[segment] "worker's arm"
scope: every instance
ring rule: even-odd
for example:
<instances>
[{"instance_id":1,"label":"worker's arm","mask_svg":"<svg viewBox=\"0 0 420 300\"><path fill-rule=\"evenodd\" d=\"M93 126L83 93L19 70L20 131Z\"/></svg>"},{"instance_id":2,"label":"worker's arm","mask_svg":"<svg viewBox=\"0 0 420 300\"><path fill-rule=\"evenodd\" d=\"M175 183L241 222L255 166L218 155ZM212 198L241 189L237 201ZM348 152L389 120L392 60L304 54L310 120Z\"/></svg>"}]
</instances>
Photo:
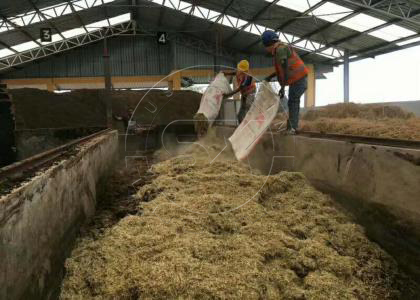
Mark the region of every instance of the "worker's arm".
<instances>
[{"instance_id":1,"label":"worker's arm","mask_svg":"<svg viewBox=\"0 0 420 300\"><path fill-rule=\"evenodd\" d=\"M232 96L240 91L241 87L238 87L238 88L230 93L224 94L225 97L228 98Z\"/></svg>"},{"instance_id":2,"label":"worker's arm","mask_svg":"<svg viewBox=\"0 0 420 300\"><path fill-rule=\"evenodd\" d=\"M236 74L236 72L234 71L220 71L226 76L235 76Z\"/></svg>"},{"instance_id":3,"label":"worker's arm","mask_svg":"<svg viewBox=\"0 0 420 300\"><path fill-rule=\"evenodd\" d=\"M116 116L118 115L113 114L114 119L119 120L120 121L124 119L120 116Z\"/></svg>"},{"instance_id":4,"label":"worker's arm","mask_svg":"<svg viewBox=\"0 0 420 300\"><path fill-rule=\"evenodd\" d=\"M288 80L288 71L287 73L288 67L288 59L284 59L281 63L282 63L283 70L285 70L284 75L284 82L280 82L280 89L278 94L280 98L283 98L285 94L285 87L286 83Z\"/></svg>"},{"instance_id":5,"label":"worker's arm","mask_svg":"<svg viewBox=\"0 0 420 300\"><path fill-rule=\"evenodd\" d=\"M291 55L291 52L288 46L284 45L283 45L279 47L278 47L276 52L275 55L276 63L281 64L284 71L284 79L281 83L279 79L279 82L281 87L279 93L280 98L283 98L284 96L285 91L284 91L286 83L287 83L288 79L288 71L287 73L288 67L288 59Z\"/></svg>"},{"instance_id":6,"label":"worker's arm","mask_svg":"<svg viewBox=\"0 0 420 300\"><path fill-rule=\"evenodd\" d=\"M272 78L276 77L277 73L276 75L276 72L274 72L268 76L264 79L265 81L269 82L273 79Z\"/></svg>"},{"instance_id":7,"label":"worker's arm","mask_svg":"<svg viewBox=\"0 0 420 300\"><path fill-rule=\"evenodd\" d=\"M284 59L282 62L283 70L285 70L284 75L284 82L285 84L288 80L288 71L287 73L288 67L288 59Z\"/></svg>"}]
</instances>

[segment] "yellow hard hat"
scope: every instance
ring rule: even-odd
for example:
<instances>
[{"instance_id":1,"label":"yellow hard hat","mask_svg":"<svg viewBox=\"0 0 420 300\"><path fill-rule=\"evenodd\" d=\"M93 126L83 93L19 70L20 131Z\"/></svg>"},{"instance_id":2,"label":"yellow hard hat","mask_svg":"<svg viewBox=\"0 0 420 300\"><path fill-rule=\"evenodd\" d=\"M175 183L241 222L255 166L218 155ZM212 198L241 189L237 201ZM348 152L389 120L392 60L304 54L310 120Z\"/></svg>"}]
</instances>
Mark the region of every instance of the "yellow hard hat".
<instances>
[{"instance_id":1,"label":"yellow hard hat","mask_svg":"<svg viewBox=\"0 0 420 300\"><path fill-rule=\"evenodd\" d=\"M237 68L239 70L245 72L249 71L249 62L246 60L242 60L238 63Z\"/></svg>"}]
</instances>

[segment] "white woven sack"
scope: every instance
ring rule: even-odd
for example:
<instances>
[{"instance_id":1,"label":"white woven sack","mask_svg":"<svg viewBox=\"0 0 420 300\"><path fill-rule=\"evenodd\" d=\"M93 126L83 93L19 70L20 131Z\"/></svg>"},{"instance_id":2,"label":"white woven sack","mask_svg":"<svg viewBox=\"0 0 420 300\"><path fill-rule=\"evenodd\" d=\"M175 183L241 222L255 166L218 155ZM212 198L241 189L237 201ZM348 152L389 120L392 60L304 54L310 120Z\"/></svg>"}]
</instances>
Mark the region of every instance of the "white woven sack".
<instances>
[{"instance_id":1,"label":"white woven sack","mask_svg":"<svg viewBox=\"0 0 420 300\"><path fill-rule=\"evenodd\" d=\"M251 107L244 119L229 139L236 157L239 160L243 160L247 158L263 136L275 117L277 113L279 105L279 97L273 90L270 84L264 81L262 82Z\"/></svg>"},{"instance_id":2,"label":"white woven sack","mask_svg":"<svg viewBox=\"0 0 420 300\"><path fill-rule=\"evenodd\" d=\"M211 126L218 115L220 110L223 98L223 94L231 93L231 89L229 83L223 73L219 73L211 83L203 95L201 100L200 107L197 113L201 113L205 115L209 122L209 126Z\"/></svg>"}]
</instances>

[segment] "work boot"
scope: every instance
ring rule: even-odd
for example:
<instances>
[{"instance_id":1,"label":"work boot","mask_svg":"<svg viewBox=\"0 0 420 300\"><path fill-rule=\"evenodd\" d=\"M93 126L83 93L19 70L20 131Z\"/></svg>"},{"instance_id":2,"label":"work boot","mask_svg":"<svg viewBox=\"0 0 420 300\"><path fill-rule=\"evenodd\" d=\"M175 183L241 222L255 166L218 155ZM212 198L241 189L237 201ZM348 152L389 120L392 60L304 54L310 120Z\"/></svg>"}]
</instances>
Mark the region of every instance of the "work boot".
<instances>
[{"instance_id":1,"label":"work boot","mask_svg":"<svg viewBox=\"0 0 420 300\"><path fill-rule=\"evenodd\" d=\"M286 132L286 135L296 135L296 130L294 128L290 128L292 129L288 129Z\"/></svg>"}]
</instances>

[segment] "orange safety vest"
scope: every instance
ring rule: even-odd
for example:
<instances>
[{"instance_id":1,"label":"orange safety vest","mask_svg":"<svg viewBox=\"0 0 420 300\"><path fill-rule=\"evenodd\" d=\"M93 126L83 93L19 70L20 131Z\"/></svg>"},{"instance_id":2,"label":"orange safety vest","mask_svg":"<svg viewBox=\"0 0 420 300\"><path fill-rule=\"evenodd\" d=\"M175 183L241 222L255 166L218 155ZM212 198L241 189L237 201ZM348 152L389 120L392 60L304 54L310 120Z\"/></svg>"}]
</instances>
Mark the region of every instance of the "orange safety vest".
<instances>
[{"instance_id":1,"label":"orange safety vest","mask_svg":"<svg viewBox=\"0 0 420 300\"><path fill-rule=\"evenodd\" d=\"M303 61L296 52L289 45L288 47L291 53L291 55L288 59L287 82L285 82L285 78L283 66L277 62L275 57L276 51L280 44L273 48L272 54L274 58L274 64L279 82L282 84L291 85L306 76L309 72L308 68L305 65Z\"/></svg>"},{"instance_id":2,"label":"orange safety vest","mask_svg":"<svg viewBox=\"0 0 420 300\"><path fill-rule=\"evenodd\" d=\"M240 90L240 91L242 95L246 95L254 93L256 89L256 84L254 78L252 78L252 82L250 85L242 87ZM247 76L251 76L244 73L239 73L239 71L236 75L236 79L237 87L239 87L244 83L247 78Z\"/></svg>"}]
</instances>

